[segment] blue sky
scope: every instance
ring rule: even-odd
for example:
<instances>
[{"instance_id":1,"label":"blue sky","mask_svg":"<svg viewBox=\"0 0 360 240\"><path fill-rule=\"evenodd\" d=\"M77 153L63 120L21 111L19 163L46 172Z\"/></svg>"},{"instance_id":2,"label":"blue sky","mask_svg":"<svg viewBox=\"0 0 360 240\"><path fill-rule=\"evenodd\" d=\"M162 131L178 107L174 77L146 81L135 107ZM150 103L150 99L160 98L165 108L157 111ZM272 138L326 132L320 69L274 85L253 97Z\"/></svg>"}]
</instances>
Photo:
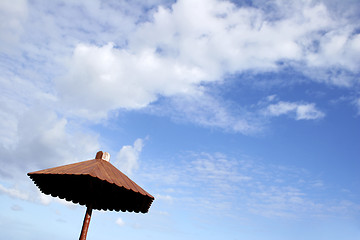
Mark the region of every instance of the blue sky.
<instances>
[{"instance_id":1,"label":"blue sky","mask_svg":"<svg viewBox=\"0 0 360 240\"><path fill-rule=\"evenodd\" d=\"M143 1L38 1L14 0L0 2L0 199L0 229L3 239L71 239L79 236L86 207L80 206L41 194L25 173L94 158L98 150L110 152L112 163L156 198L148 214L94 211L87 239L149 238L166 239L237 239L251 240L270 239L337 239L354 240L360 238L360 162L360 33L360 3L354 0L305 1L219 1L215 0Z\"/></svg>"}]
</instances>

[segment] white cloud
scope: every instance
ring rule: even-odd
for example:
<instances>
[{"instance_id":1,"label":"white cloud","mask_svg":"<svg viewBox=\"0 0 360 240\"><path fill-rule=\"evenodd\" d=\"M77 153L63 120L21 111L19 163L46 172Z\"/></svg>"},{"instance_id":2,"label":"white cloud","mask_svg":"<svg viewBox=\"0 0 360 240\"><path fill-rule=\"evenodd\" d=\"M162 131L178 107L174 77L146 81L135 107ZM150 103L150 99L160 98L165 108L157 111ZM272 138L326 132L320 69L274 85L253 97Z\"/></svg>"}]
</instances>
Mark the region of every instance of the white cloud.
<instances>
[{"instance_id":1,"label":"white cloud","mask_svg":"<svg viewBox=\"0 0 360 240\"><path fill-rule=\"evenodd\" d=\"M317 109L316 110L315 104L300 104L302 105L298 105L296 109L296 119L299 120L310 120L322 118L326 115L324 113Z\"/></svg>"},{"instance_id":2,"label":"white cloud","mask_svg":"<svg viewBox=\"0 0 360 240\"><path fill-rule=\"evenodd\" d=\"M121 227L125 225L125 223L121 218L117 218L117 219L115 223Z\"/></svg>"},{"instance_id":3,"label":"white cloud","mask_svg":"<svg viewBox=\"0 0 360 240\"><path fill-rule=\"evenodd\" d=\"M46 195L42 193L39 190L38 194L39 200L41 204L45 205L49 205L54 199L54 198L50 196L52 195Z\"/></svg>"},{"instance_id":4,"label":"white cloud","mask_svg":"<svg viewBox=\"0 0 360 240\"><path fill-rule=\"evenodd\" d=\"M10 147L0 146L0 150L3 155L8 157L1 161L8 161L7 165L14 164L22 169L27 170L48 167L52 165L62 164L76 161L83 160L89 157L89 153L95 154L99 146L98 140L96 135L76 130L77 125L69 122L64 118L58 117L57 114L49 110L33 107L22 114L16 121L15 132L10 135L16 138L7 140L13 144Z\"/></svg>"},{"instance_id":5,"label":"white cloud","mask_svg":"<svg viewBox=\"0 0 360 240\"><path fill-rule=\"evenodd\" d=\"M24 200L28 200L29 199L29 195L27 193L23 192L16 188L14 188L6 187L1 184L0 185L0 193L4 193L12 197L17 198Z\"/></svg>"},{"instance_id":6,"label":"white cloud","mask_svg":"<svg viewBox=\"0 0 360 240\"><path fill-rule=\"evenodd\" d=\"M145 107L150 103L156 100L158 95L170 96L180 94L193 94L197 91L192 85L202 79L203 72L194 66L187 66L170 59L165 59L157 56L154 49L147 49L137 54L134 54L126 50L113 48L112 43L101 47L86 45L78 45L75 50L73 57L69 63L70 68L68 75L57 80L57 86L63 100L71 107L72 113L87 118L95 120L105 118L108 112L119 108L130 109L136 109Z\"/></svg>"},{"instance_id":7,"label":"white cloud","mask_svg":"<svg viewBox=\"0 0 360 240\"><path fill-rule=\"evenodd\" d=\"M175 3L170 10L160 7L153 17L153 21L142 25L134 35L130 37L129 45L132 51L137 51L150 48L159 49L162 56L173 58L184 64L197 66L209 75L206 80L218 80L225 74L248 70L265 71L275 71L279 68L277 61L306 63L307 67L318 67L328 69L330 65L357 72L358 52L357 35L353 35L353 30L357 28L354 24L350 24L344 19L334 19L325 5L320 2L314 3L310 1L291 3L284 1L275 1L271 3L273 11L269 14L261 8L240 8L227 1L197 1L183 0ZM273 13L278 14L275 19L268 15Z\"/></svg>"},{"instance_id":8,"label":"white cloud","mask_svg":"<svg viewBox=\"0 0 360 240\"><path fill-rule=\"evenodd\" d=\"M162 200L167 202L171 202L169 203L173 202L174 198L173 197L169 195L164 195L158 194L154 197L158 200Z\"/></svg>"},{"instance_id":9,"label":"white cloud","mask_svg":"<svg viewBox=\"0 0 360 240\"><path fill-rule=\"evenodd\" d=\"M307 103L287 102L279 101L281 102L279 102L275 104L271 104L264 110L264 114L268 116L292 115L295 114L294 118L297 120L311 120L323 118L325 115L324 113L317 109L316 110L315 104L311 103Z\"/></svg>"},{"instance_id":10,"label":"white cloud","mask_svg":"<svg viewBox=\"0 0 360 240\"><path fill-rule=\"evenodd\" d=\"M25 173L82 160L91 159L99 148L98 136L90 131L78 125L78 122L67 118L54 110L56 105L56 98L42 89L41 84L33 82L15 75L9 74L4 74L0 79L1 88L0 91L0 153L3 157L0 160L0 181L17 186L17 191L28 196L26 200L48 203L48 200L40 196L39 192L32 188L33 184ZM16 192L2 188L3 192L11 196L16 197ZM25 197L20 194L18 198L24 199Z\"/></svg>"},{"instance_id":11,"label":"white cloud","mask_svg":"<svg viewBox=\"0 0 360 240\"><path fill-rule=\"evenodd\" d=\"M139 161L139 156L142 150L144 144L142 138L141 140L140 138L135 141L133 146L129 145L123 146L116 156L116 161L118 162L119 168L119 169L125 173L125 174L130 175L136 170L139 168L139 164L138 159Z\"/></svg>"}]
</instances>

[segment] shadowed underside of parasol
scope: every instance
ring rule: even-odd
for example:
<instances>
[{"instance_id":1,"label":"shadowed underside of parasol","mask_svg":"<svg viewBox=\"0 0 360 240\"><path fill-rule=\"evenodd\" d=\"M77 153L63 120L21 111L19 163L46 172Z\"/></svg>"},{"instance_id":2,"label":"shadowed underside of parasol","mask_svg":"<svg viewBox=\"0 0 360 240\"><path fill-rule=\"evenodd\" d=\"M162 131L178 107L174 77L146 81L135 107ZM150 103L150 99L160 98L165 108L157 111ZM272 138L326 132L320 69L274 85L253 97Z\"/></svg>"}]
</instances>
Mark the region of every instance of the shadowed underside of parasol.
<instances>
[{"instance_id":1,"label":"shadowed underside of parasol","mask_svg":"<svg viewBox=\"0 0 360 240\"><path fill-rule=\"evenodd\" d=\"M110 163L101 159L95 159L29 173L28 175L43 193L56 197L84 205L91 205L93 209L102 210L110 210L121 211L138 212L147 213L154 199L154 197L148 193Z\"/></svg>"}]
</instances>

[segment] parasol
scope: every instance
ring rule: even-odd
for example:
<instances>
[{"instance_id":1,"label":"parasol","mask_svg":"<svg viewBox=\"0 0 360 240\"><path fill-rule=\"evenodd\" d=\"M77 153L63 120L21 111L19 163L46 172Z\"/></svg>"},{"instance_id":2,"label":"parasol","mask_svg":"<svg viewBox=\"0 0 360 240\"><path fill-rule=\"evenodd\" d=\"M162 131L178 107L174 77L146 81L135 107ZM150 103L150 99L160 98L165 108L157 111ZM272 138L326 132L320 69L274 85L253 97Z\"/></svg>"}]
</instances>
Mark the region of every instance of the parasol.
<instances>
[{"instance_id":1,"label":"parasol","mask_svg":"<svg viewBox=\"0 0 360 240\"><path fill-rule=\"evenodd\" d=\"M93 209L100 210L109 210L147 213L154 199L154 197L148 193L115 167L109 162L110 156L107 152L99 151L94 159L57 167L28 173L29 176L43 193L82 205L86 205L87 208L79 240L86 239L86 236Z\"/></svg>"}]
</instances>

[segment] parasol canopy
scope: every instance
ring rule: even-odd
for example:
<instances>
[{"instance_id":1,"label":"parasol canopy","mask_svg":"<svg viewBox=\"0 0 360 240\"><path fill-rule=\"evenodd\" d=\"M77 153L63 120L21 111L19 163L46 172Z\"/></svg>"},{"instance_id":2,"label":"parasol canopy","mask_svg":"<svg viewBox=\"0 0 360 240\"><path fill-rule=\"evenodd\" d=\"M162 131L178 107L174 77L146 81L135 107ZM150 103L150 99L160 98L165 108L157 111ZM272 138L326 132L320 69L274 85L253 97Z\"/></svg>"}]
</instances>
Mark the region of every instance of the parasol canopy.
<instances>
[{"instance_id":1,"label":"parasol canopy","mask_svg":"<svg viewBox=\"0 0 360 240\"><path fill-rule=\"evenodd\" d=\"M102 210L109 210L147 213L154 199L154 197L147 192L115 167L109 161L109 154L101 151L96 154L95 159L84 161L77 163L42 170L28 173L29 176L43 193L56 197L84 205L89 206L93 209Z\"/></svg>"}]
</instances>

